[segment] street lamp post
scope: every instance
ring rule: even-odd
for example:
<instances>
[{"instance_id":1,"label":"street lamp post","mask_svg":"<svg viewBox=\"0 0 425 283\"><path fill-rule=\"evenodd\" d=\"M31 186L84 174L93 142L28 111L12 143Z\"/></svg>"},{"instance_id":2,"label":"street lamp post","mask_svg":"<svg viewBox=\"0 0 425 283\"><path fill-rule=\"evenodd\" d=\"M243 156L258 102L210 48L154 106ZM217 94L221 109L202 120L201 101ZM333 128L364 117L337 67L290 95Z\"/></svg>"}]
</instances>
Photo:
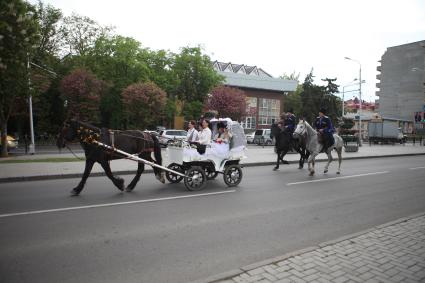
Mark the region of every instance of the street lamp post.
<instances>
[{"instance_id":1,"label":"street lamp post","mask_svg":"<svg viewBox=\"0 0 425 283\"><path fill-rule=\"evenodd\" d=\"M31 154L35 154L35 139L34 134L33 117L32 98L32 94L30 70L30 65L32 65L48 73L54 77L58 74L54 72L45 68L34 63L29 61L29 54L28 56L27 66L28 74L28 80L29 94L29 98L28 102L29 106L30 130L31 142L29 146L28 153Z\"/></svg>"},{"instance_id":2,"label":"street lamp post","mask_svg":"<svg viewBox=\"0 0 425 283\"><path fill-rule=\"evenodd\" d=\"M344 86L343 87L342 103L342 118L344 115L344 105L345 103L344 104L345 98L345 88L351 86L355 85L352 83L358 80L357 79L356 77L352 82ZM357 90L353 90L351 91L346 91L349 92L355 91Z\"/></svg>"},{"instance_id":3,"label":"street lamp post","mask_svg":"<svg viewBox=\"0 0 425 283\"><path fill-rule=\"evenodd\" d=\"M359 64L359 98L360 102L359 107L360 107L359 112L359 127L360 141L360 145L362 142L362 132L361 123L362 105L362 91L361 84L362 86L361 71L361 63L357 60L347 57L343 57L347 60L350 60L355 62Z\"/></svg>"},{"instance_id":4,"label":"street lamp post","mask_svg":"<svg viewBox=\"0 0 425 283\"><path fill-rule=\"evenodd\" d=\"M28 80L29 94L29 98L28 102L29 104L29 108L30 128L30 135L31 141L28 149L28 153L31 154L35 154L35 140L34 135L33 118L32 99L31 87L30 70L30 64L29 55L28 57L27 65L28 73Z\"/></svg>"}]
</instances>

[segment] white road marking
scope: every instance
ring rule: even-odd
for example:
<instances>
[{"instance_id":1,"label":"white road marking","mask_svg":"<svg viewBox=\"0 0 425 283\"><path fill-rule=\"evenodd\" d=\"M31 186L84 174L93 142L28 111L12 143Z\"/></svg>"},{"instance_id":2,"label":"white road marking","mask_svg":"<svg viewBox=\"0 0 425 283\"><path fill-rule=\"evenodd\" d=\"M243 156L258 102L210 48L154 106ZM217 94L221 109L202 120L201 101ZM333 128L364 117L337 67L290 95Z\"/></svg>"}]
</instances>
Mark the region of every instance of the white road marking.
<instances>
[{"instance_id":1,"label":"white road marking","mask_svg":"<svg viewBox=\"0 0 425 283\"><path fill-rule=\"evenodd\" d=\"M319 179L306 181L296 182L292 183L288 183L285 185L289 186L293 185L309 183L320 182L336 180L343 179L353 178L367 176L372 175L376 175L389 173L389 171L384 171L380 172L377 172L369 173L354 175L345 176L330 178Z\"/></svg>"},{"instance_id":2,"label":"white road marking","mask_svg":"<svg viewBox=\"0 0 425 283\"><path fill-rule=\"evenodd\" d=\"M415 167L413 168L409 168L409 170L416 170L421 169L425 169L425 167Z\"/></svg>"},{"instance_id":3,"label":"white road marking","mask_svg":"<svg viewBox=\"0 0 425 283\"><path fill-rule=\"evenodd\" d=\"M156 202L160 201L169 200L189 198L205 196L224 194L231 193L235 192L237 190L227 190L229 191L214 192L210 193L196 194L182 196L170 197L151 199L147 199L134 201L120 202L100 204L83 206L70 207L53 209L22 212L5 214L0 214L0 218L25 215L41 214L45 213L58 212L76 210L93 208L106 207L132 204L141 203Z\"/></svg>"}]
</instances>

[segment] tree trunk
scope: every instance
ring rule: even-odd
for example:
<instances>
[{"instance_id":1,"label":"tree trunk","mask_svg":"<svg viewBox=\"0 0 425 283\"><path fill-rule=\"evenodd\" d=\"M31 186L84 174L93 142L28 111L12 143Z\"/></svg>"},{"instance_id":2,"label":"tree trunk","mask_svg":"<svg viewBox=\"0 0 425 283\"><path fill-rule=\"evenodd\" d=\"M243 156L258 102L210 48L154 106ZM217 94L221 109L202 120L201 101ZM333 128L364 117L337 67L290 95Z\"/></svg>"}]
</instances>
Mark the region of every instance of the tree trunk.
<instances>
[{"instance_id":1,"label":"tree trunk","mask_svg":"<svg viewBox=\"0 0 425 283\"><path fill-rule=\"evenodd\" d=\"M1 150L0 157L6 157L8 156L7 145L7 121L2 121L0 126L1 136Z\"/></svg>"}]
</instances>

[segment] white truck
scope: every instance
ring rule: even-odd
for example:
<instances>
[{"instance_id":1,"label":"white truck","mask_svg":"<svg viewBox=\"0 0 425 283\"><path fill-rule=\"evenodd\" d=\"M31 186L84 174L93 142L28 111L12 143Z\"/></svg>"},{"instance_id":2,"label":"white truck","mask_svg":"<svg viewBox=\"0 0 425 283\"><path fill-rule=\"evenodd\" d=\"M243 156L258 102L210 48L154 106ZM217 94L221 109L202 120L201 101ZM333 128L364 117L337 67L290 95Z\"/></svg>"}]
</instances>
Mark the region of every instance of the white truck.
<instances>
[{"instance_id":1,"label":"white truck","mask_svg":"<svg viewBox=\"0 0 425 283\"><path fill-rule=\"evenodd\" d=\"M377 119L379 120L373 120L369 121L368 126L368 132L369 142L377 144L378 143L404 143L406 140L406 136L402 133L401 128L398 127L398 121L392 121Z\"/></svg>"}]
</instances>

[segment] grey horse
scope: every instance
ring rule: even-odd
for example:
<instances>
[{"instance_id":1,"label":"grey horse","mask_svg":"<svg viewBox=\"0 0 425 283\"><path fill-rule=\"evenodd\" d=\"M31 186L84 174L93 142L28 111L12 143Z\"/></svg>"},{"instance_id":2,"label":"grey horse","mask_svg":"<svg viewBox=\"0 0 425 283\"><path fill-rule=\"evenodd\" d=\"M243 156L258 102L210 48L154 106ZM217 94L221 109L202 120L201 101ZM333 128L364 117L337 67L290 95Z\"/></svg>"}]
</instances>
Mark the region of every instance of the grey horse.
<instances>
[{"instance_id":1,"label":"grey horse","mask_svg":"<svg viewBox=\"0 0 425 283\"><path fill-rule=\"evenodd\" d=\"M308 169L310 172L310 176L313 176L315 172L314 166L315 164L315 159L318 154L322 152L323 144L318 142L318 135L316 131L308 122L304 120L300 120L294 132L294 136L298 135L303 137L306 142L306 147L310 154L308 161ZM342 158L342 154L343 142L342 138L338 134L333 134L334 139L335 143L327 149L325 153L326 153L328 157L328 161L324 170L324 174L328 172L329 165L333 159L331 154L333 149L337 150L339 164L337 174L340 174Z\"/></svg>"}]
</instances>

